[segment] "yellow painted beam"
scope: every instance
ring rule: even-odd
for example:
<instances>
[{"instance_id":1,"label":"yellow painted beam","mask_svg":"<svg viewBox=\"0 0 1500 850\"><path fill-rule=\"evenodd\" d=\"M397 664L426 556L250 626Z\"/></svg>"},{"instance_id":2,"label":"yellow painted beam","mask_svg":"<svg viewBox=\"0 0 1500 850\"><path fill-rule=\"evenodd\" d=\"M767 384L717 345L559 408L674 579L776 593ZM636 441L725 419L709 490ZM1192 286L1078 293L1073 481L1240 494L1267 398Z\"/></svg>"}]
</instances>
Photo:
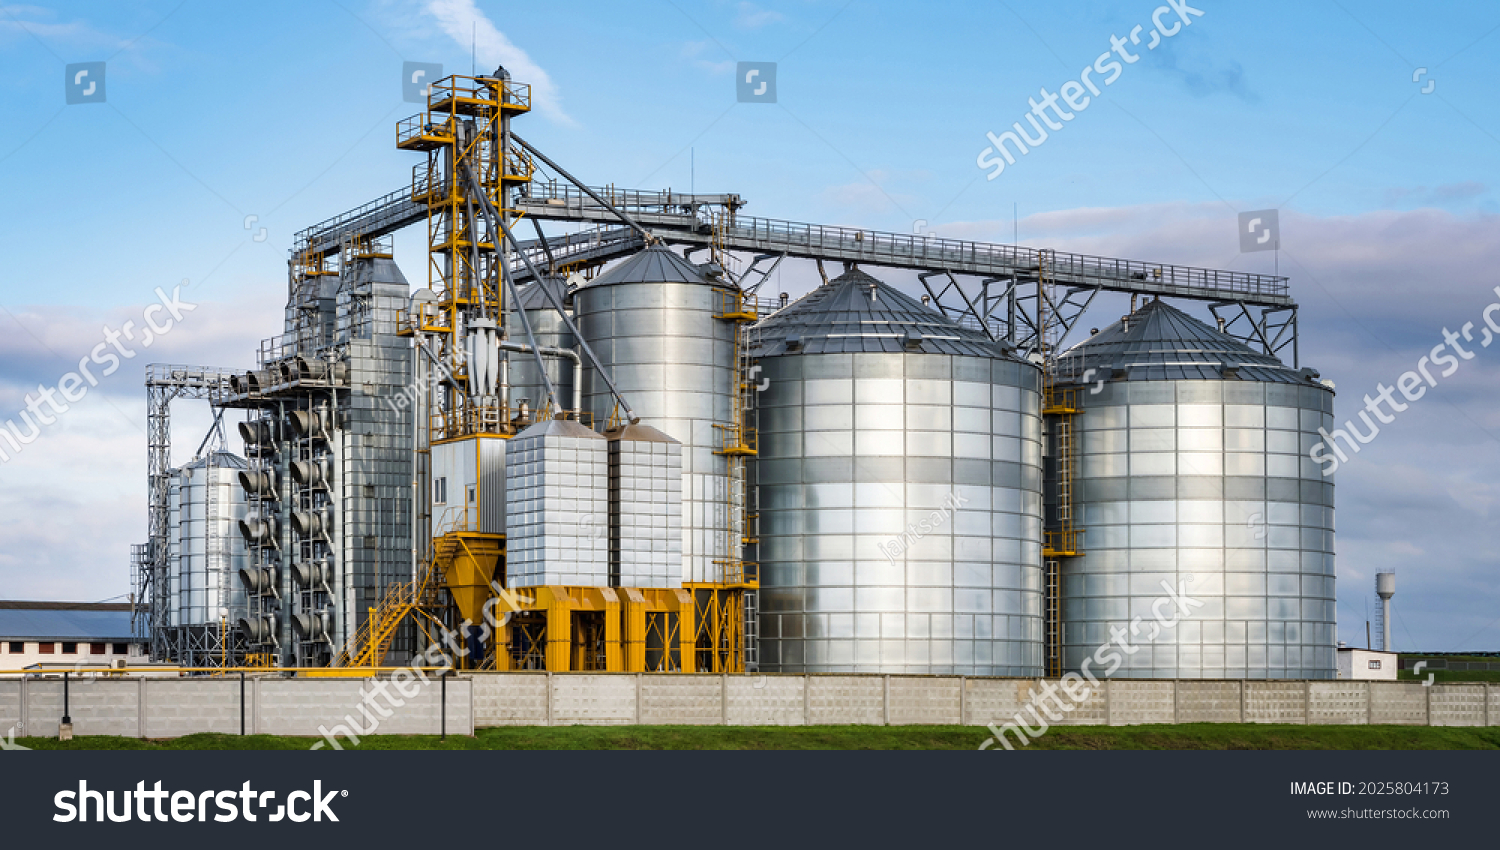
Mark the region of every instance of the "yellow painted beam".
<instances>
[{"instance_id":1,"label":"yellow painted beam","mask_svg":"<svg viewBox=\"0 0 1500 850\"><path fill-rule=\"evenodd\" d=\"M676 597L679 617L679 644L681 659L681 670L685 673L696 672L696 629L695 606L692 592L682 589L672 589L672 594Z\"/></svg>"},{"instance_id":2,"label":"yellow painted beam","mask_svg":"<svg viewBox=\"0 0 1500 850\"><path fill-rule=\"evenodd\" d=\"M647 600L640 590L632 588L623 588L619 590L622 598L622 621L621 635L623 654L623 670L627 672L641 672L645 670L646 632L646 613L648 606Z\"/></svg>"},{"instance_id":3,"label":"yellow painted beam","mask_svg":"<svg viewBox=\"0 0 1500 850\"><path fill-rule=\"evenodd\" d=\"M546 614L546 669L552 672L568 672L571 668L572 632L572 616L574 602L565 587L538 587L537 592L538 601L544 606Z\"/></svg>"}]
</instances>

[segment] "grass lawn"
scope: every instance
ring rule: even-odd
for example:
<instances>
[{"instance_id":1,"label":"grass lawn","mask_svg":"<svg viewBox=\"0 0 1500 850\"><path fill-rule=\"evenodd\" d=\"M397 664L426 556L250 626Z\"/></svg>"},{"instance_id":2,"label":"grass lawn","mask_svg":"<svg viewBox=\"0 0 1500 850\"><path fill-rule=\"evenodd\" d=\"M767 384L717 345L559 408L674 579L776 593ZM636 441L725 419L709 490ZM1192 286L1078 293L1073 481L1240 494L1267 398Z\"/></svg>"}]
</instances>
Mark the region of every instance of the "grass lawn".
<instances>
[{"instance_id":1,"label":"grass lawn","mask_svg":"<svg viewBox=\"0 0 1500 850\"><path fill-rule=\"evenodd\" d=\"M451 736L445 741L435 736L371 736L357 749L383 750L974 750L991 734L982 727L938 726L692 727L676 726L576 727L513 727L480 729L475 737ZM1212 750L1235 749L1307 750L1416 749L1500 749L1500 728L1442 728L1399 726L1317 726L1238 724L1188 724L1117 727L1054 728L1025 749L1055 750ZM303 750L317 739L292 737L201 734L175 739L152 741L110 736L84 736L67 743L41 738L20 738L17 743L38 750Z\"/></svg>"},{"instance_id":2,"label":"grass lawn","mask_svg":"<svg viewBox=\"0 0 1500 850\"><path fill-rule=\"evenodd\" d=\"M1428 674L1432 674L1434 683L1500 682L1500 671L1456 671L1439 669L1435 670L1424 668L1420 675L1413 674L1411 670L1398 670L1398 681L1426 681Z\"/></svg>"}]
</instances>

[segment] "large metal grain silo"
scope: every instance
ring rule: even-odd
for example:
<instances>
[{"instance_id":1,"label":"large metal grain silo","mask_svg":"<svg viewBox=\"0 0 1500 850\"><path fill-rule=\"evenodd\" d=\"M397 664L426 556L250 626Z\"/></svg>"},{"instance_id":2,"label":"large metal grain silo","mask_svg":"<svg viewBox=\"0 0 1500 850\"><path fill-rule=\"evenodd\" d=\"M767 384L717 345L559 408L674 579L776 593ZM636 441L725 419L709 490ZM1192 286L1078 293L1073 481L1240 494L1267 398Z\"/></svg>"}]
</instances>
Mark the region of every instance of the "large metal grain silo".
<instances>
[{"instance_id":1,"label":"large metal grain silo","mask_svg":"<svg viewBox=\"0 0 1500 850\"><path fill-rule=\"evenodd\" d=\"M719 581L722 569L713 562L728 558L728 471L726 457L713 453L723 442L716 425L730 424L733 377L733 323L714 317L725 312L724 292L733 284L708 280L698 267L659 245L639 252L573 293L577 327L640 419L682 443L682 490L683 566L681 582ZM604 382L590 370L584 372L584 408L592 413L596 426L603 426L615 413L615 401Z\"/></svg>"},{"instance_id":2,"label":"large metal grain silo","mask_svg":"<svg viewBox=\"0 0 1500 850\"><path fill-rule=\"evenodd\" d=\"M1035 676L1042 673L1041 462L1040 370L1004 352L979 332L961 328L936 312L856 269L829 282L755 327L760 443L754 469L758 491L762 669L786 672L887 672Z\"/></svg>"},{"instance_id":3,"label":"large metal grain silo","mask_svg":"<svg viewBox=\"0 0 1500 850\"><path fill-rule=\"evenodd\" d=\"M562 279L555 278L532 283L519 287L517 303L511 309L524 310L537 346L571 349L577 344L572 332L540 287L550 286L560 302L566 297L566 284ZM547 397L545 386L539 375L535 359L531 354L511 352L509 356L510 399L513 407L525 400L533 410L540 408ZM567 408L572 406L574 374L572 361L548 356L544 361L560 405ZM518 318L508 324L511 342L527 344L527 337Z\"/></svg>"},{"instance_id":4,"label":"large metal grain silo","mask_svg":"<svg viewBox=\"0 0 1500 850\"><path fill-rule=\"evenodd\" d=\"M1061 560L1064 667L1074 671L1135 617L1143 619L1115 676L1165 678L1331 678L1335 676L1333 513L1333 484L1307 455L1322 426L1332 427L1332 393L1311 370L1296 371L1160 301L1153 301L1061 355L1058 361L1059 381L1079 383L1080 413L1075 416L1078 457L1075 502L1084 531L1081 556ZM1178 626L1147 640L1157 600L1168 597L1163 581L1201 602ZM1171 614L1170 601L1156 611ZM1096 660L1091 672L1105 673Z\"/></svg>"},{"instance_id":5,"label":"large metal grain silo","mask_svg":"<svg viewBox=\"0 0 1500 850\"><path fill-rule=\"evenodd\" d=\"M171 571L176 604L170 623L176 627L217 626L221 621L221 609L227 609L231 618L241 615L245 606L244 589L235 577L247 565L244 541L236 529L245 512L245 496L237 481L238 474L249 467L243 459L227 452L215 452L211 458L198 459L181 468L172 489L171 517L174 534Z\"/></svg>"}]
</instances>

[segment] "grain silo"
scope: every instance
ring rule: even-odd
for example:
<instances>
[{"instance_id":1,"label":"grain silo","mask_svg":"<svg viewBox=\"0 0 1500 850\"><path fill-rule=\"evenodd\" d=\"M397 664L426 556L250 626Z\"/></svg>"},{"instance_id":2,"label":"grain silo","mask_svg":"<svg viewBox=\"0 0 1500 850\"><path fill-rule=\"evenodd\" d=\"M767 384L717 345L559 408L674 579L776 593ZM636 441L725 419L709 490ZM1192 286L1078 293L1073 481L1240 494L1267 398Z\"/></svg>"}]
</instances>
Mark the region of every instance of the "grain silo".
<instances>
[{"instance_id":1,"label":"grain silo","mask_svg":"<svg viewBox=\"0 0 1500 850\"><path fill-rule=\"evenodd\" d=\"M222 649L217 636L222 626L243 616L246 607L245 590L235 578L247 564L245 543L236 529L245 514L246 501L236 477L249 466L241 457L219 450L174 470L169 488L169 606L165 619L172 629L171 641L181 655L182 664L216 664Z\"/></svg>"},{"instance_id":2,"label":"grain silo","mask_svg":"<svg viewBox=\"0 0 1500 850\"><path fill-rule=\"evenodd\" d=\"M703 270L667 249L658 245L637 253L573 293L577 327L640 418L682 444L682 582L718 582L729 551L728 469L725 458L715 454L722 440L715 426L730 422L733 378L733 324L715 317L723 313L724 294L734 285L705 277ZM592 413L596 427L602 427L615 415L613 395L592 369L584 374L584 409Z\"/></svg>"},{"instance_id":3,"label":"grain silo","mask_svg":"<svg viewBox=\"0 0 1500 850\"><path fill-rule=\"evenodd\" d=\"M572 332L563 318L553 307L541 287L550 287L560 302L568 298L566 282L557 277L519 287L516 303L511 310L524 310L537 346L572 350L576 343ZM546 387L539 374L535 358L529 354L511 354L509 358L509 396L511 408L515 408L524 400L531 411L541 408L547 400ZM573 402L574 367L572 363L562 358L546 357L544 361L559 404L569 409ZM512 342L527 344L527 338L519 320L514 318L509 324Z\"/></svg>"},{"instance_id":4,"label":"grain silo","mask_svg":"<svg viewBox=\"0 0 1500 850\"><path fill-rule=\"evenodd\" d=\"M1137 615L1150 624L1156 600L1166 597L1163 581L1202 602L1180 625L1145 642L1141 629L1116 676L1163 678L1334 678L1334 626L1333 483L1307 455L1320 427L1332 427L1332 392L1311 369L1296 371L1156 299L1057 358L1058 382L1078 384L1076 509L1084 530L1080 555L1061 559L1064 667L1072 671Z\"/></svg>"},{"instance_id":5,"label":"grain silo","mask_svg":"<svg viewBox=\"0 0 1500 850\"><path fill-rule=\"evenodd\" d=\"M1040 371L985 338L856 269L824 285L756 326L760 449L754 467L759 496L762 668L782 672L888 672L1034 676L1042 672L1041 514L1042 506Z\"/></svg>"}]
</instances>

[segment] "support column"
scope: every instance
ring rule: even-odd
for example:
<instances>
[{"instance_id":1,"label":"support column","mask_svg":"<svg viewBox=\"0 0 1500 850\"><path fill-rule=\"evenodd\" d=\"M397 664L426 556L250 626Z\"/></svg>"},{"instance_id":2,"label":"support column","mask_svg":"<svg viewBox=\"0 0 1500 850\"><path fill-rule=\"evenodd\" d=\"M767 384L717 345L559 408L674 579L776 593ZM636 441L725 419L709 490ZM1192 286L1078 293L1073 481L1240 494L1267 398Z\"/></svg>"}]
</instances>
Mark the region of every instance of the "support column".
<instances>
[{"instance_id":1,"label":"support column","mask_svg":"<svg viewBox=\"0 0 1500 850\"><path fill-rule=\"evenodd\" d=\"M512 671L512 661L510 653L511 637L511 631L510 618L502 613L494 631L495 651L495 671Z\"/></svg>"},{"instance_id":2,"label":"support column","mask_svg":"<svg viewBox=\"0 0 1500 850\"><path fill-rule=\"evenodd\" d=\"M620 590L622 596L621 605L621 635L623 651L623 670L629 672L641 672L645 670L646 624L646 599L639 590L632 588L624 588Z\"/></svg>"},{"instance_id":3,"label":"support column","mask_svg":"<svg viewBox=\"0 0 1500 850\"><path fill-rule=\"evenodd\" d=\"M678 602L679 626L679 648L682 673L696 672L696 629L695 602L692 592L677 588L674 592Z\"/></svg>"},{"instance_id":4,"label":"support column","mask_svg":"<svg viewBox=\"0 0 1500 850\"><path fill-rule=\"evenodd\" d=\"M571 668L572 626L571 617L573 608L571 599L567 594L566 589L561 587L539 587L539 602L545 606L546 618L546 666L549 672L568 672Z\"/></svg>"},{"instance_id":5,"label":"support column","mask_svg":"<svg viewBox=\"0 0 1500 850\"><path fill-rule=\"evenodd\" d=\"M622 638L622 607L617 590L609 588L600 588L600 594L603 600L605 623L605 636L606 672L622 672L626 669L624 665L624 648Z\"/></svg>"}]
</instances>

